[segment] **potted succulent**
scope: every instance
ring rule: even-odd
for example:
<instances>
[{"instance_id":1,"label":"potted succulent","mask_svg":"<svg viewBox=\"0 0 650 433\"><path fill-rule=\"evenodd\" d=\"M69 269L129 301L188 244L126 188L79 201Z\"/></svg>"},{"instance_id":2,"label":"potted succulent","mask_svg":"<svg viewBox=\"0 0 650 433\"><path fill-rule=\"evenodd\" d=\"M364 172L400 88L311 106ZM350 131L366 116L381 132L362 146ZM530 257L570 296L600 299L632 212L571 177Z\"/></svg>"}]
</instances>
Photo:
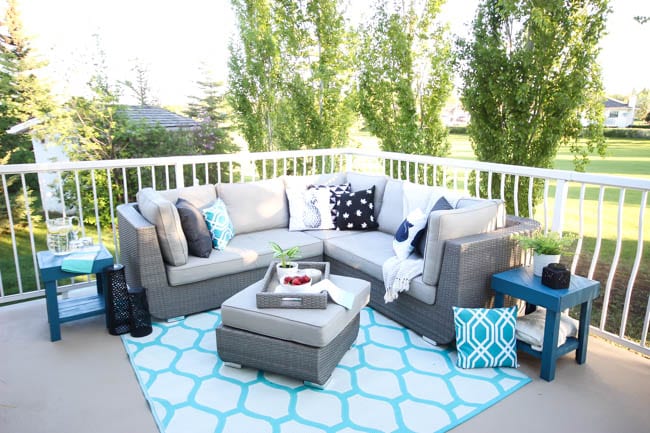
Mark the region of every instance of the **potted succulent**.
<instances>
[{"instance_id":1,"label":"potted succulent","mask_svg":"<svg viewBox=\"0 0 650 433\"><path fill-rule=\"evenodd\" d=\"M550 231L546 233L538 231L530 235L517 235L514 237L519 243L522 248L526 249L530 249L534 252L533 259L533 274L541 277L543 268L551 263L559 263L562 252L567 252L574 240L574 236L570 235L561 236L558 232Z\"/></svg>"},{"instance_id":2,"label":"potted succulent","mask_svg":"<svg viewBox=\"0 0 650 433\"><path fill-rule=\"evenodd\" d=\"M274 253L274 257L280 260L276 267L276 271L279 281L283 282L284 277L289 274L296 271L298 267L298 263L293 260L300 258L300 248L296 246L286 249L282 249L279 244L270 241L270 245Z\"/></svg>"}]
</instances>

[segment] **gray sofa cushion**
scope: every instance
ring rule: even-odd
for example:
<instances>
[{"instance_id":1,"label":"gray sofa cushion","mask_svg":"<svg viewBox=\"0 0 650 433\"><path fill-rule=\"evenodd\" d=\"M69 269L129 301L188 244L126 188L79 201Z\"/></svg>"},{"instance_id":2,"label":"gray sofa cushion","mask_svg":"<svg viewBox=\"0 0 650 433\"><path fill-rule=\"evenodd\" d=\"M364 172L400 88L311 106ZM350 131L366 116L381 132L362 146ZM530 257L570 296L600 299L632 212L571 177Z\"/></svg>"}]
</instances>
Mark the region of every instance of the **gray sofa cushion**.
<instances>
[{"instance_id":1,"label":"gray sofa cushion","mask_svg":"<svg viewBox=\"0 0 650 433\"><path fill-rule=\"evenodd\" d=\"M354 294L354 302L352 308L348 310L335 303L328 303L327 308L322 310L296 309L257 309L256 304L256 298L255 294L264 288L260 282L252 285L231 297L221 305L222 322L224 325L284 340L291 341L314 347L323 347L330 343L354 318L359 313L360 309L368 303L370 294L370 284L366 281L359 279L341 276L332 276L331 279L334 284Z\"/></svg>"},{"instance_id":2,"label":"gray sofa cushion","mask_svg":"<svg viewBox=\"0 0 650 433\"><path fill-rule=\"evenodd\" d=\"M427 284L436 286L438 283L444 250L445 240L452 239L493 231L496 225L497 211L497 205L492 201L486 201L468 208L431 212L428 219L424 257L425 262L422 279Z\"/></svg>"},{"instance_id":3,"label":"gray sofa cushion","mask_svg":"<svg viewBox=\"0 0 650 433\"><path fill-rule=\"evenodd\" d=\"M506 228L506 222L507 214L504 200L498 199L492 199L491 201L495 203L498 207L497 212L496 229ZM484 202L489 199L469 198L460 198L457 202L455 207L461 209L470 207L478 205Z\"/></svg>"},{"instance_id":4,"label":"gray sofa cushion","mask_svg":"<svg viewBox=\"0 0 650 433\"><path fill-rule=\"evenodd\" d=\"M217 197L215 185L198 185L180 189L178 192L178 198L186 200L194 206L199 209L205 208L215 202Z\"/></svg>"},{"instance_id":5,"label":"gray sofa cushion","mask_svg":"<svg viewBox=\"0 0 650 433\"><path fill-rule=\"evenodd\" d=\"M284 181L280 178L246 183L224 184L217 184L217 194L226 204L236 234L242 234L271 229L287 227L289 220L288 204L286 199Z\"/></svg>"},{"instance_id":6,"label":"gray sofa cushion","mask_svg":"<svg viewBox=\"0 0 650 433\"><path fill-rule=\"evenodd\" d=\"M181 285L255 269L265 268L274 260L273 253L269 244L271 241L279 243L283 248L290 246L300 246L302 257L306 258L323 256L323 245L320 240L302 232L289 232L286 228L282 229L273 229L244 234L236 234L230 241L226 248L221 251L213 250L209 257L204 259L190 256L186 264L179 266L167 266L166 270L169 284L173 286Z\"/></svg>"},{"instance_id":7,"label":"gray sofa cushion","mask_svg":"<svg viewBox=\"0 0 650 433\"><path fill-rule=\"evenodd\" d=\"M381 210L384 192L388 177L384 175L371 175L353 172L347 172L346 175L347 180L351 185L351 190L354 192L361 190L367 189L374 185L375 186L374 205L375 218L378 216Z\"/></svg>"},{"instance_id":8,"label":"gray sofa cushion","mask_svg":"<svg viewBox=\"0 0 650 433\"><path fill-rule=\"evenodd\" d=\"M170 201L151 188L144 188L137 193L138 208L143 216L145 218L156 227L156 232L161 251L162 256L165 262L171 265L176 266L184 265L188 259L188 247L177 210L174 204Z\"/></svg>"},{"instance_id":9,"label":"gray sofa cushion","mask_svg":"<svg viewBox=\"0 0 650 433\"><path fill-rule=\"evenodd\" d=\"M328 239L324 241L324 251L325 255L333 258L357 269L379 280L383 280L382 266L385 260L394 255L392 247L392 242L393 236L379 231L369 231L365 232L356 232L352 235Z\"/></svg>"},{"instance_id":10,"label":"gray sofa cushion","mask_svg":"<svg viewBox=\"0 0 650 433\"><path fill-rule=\"evenodd\" d=\"M379 231L370 232L354 232L350 236L327 239L324 245L324 251L325 255L342 262L383 282L383 274L382 267L384 262L394 255L392 244L393 236ZM424 283L421 277L417 277L411 281L410 287L406 294L427 304L434 304L436 295L436 287Z\"/></svg>"},{"instance_id":11,"label":"gray sofa cushion","mask_svg":"<svg viewBox=\"0 0 650 433\"><path fill-rule=\"evenodd\" d=\"M403 182L399 180L389 179L386 184L382 202L382 207L377 217L380 231L393 235L396 233L397 229L404 219L403 210Z\"/></svg>"},{"instance_id":12,"label":"gray sofa cushion","mask_svg":"<svg viewBox=\"0 0 650 433\"><path fill-rule=\"evenodd\" d=\"M284 182L287 189L291 188L306 189L310 185L334 185L346 183L346 175L342 171L337 173L333 173L310 175L299 176L285 175L281 177Z\"/></svg>"}]
</instances>

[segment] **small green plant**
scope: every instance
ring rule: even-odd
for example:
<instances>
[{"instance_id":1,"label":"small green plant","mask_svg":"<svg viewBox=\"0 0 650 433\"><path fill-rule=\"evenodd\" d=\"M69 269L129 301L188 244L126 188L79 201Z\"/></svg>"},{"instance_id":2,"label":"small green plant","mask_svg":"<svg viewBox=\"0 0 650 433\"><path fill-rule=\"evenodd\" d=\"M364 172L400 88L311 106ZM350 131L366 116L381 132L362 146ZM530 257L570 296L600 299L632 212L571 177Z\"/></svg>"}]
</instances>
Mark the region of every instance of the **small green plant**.
<instances>
[{"instance_id":1,"label":"small green plant","mask_svg":"<svg viewBox=\"0 0 650 433\"><path fill-rule=\"evenodd\" d=\"M301 257L300 252L300 247L296 246L286 249L282 249L278 244L274 242L270 242L271 247L274 252L274 257L280 259L280 267L284 268L289 267L288 262L292 260L297 259Z\"/></svg>"},{"instance_id":2,"label":"small green plant","mask_svg":"<svg viewBox=\"0 0 650 433\"><path fill-rule=\"evenodd\" d=\"M536 254L543 255L559 255L568 252L568 248L572 245L575 237L569 233L561 237L559 233L550 231L546 233L538 231L530 235L515 235L514 239L518 241L521 247L525 249L532 249Z\"/></svg>"}]
</instances>

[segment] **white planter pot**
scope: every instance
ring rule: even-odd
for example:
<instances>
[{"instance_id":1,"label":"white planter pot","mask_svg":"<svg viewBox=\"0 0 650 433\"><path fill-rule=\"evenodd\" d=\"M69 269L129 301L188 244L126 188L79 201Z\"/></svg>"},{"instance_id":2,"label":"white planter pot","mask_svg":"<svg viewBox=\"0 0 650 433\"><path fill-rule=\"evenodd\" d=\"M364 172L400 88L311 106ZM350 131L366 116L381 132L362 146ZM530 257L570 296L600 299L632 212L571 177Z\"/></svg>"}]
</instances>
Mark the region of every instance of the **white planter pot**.
<instances>
[{"instance_id":1,"label":"white planter pot","mask_svg":"<svg viewBox=\"0 0 650 433\"><path fill-rule=\"evenodd\" d=\"M542 276L543 268L552 263L559 263L561 255L545 255L533 254L533 272L535 276Z\"/></svg>"},{"instance_id":2,"label":"white planter pot","mask_svg":"<svg viewBox=\"0 0 650 433\"><path fill-rule=\"evenodd\" d=\"M298 268L298 263L296 262L289 262L290 267L281 267L279 262L276 266L276 272L280 283L283 283L284 277L287 275L295 275Z\"/></svg>"}]
</instances>

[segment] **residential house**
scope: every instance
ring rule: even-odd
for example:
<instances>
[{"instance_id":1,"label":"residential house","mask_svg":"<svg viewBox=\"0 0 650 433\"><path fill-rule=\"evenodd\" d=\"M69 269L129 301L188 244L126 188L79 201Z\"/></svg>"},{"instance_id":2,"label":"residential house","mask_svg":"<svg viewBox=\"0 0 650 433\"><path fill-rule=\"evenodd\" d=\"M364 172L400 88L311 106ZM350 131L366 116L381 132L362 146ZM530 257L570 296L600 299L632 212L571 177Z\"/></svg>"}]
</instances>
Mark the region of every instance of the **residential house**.
<instances>
[{"instance_id":1,"label":"residential house","mask_svg":"<svg viewBox=\"0 0 650 433\"><path fill-rule=\"evenodd\" d=\"M625 128L631 126L634 120L634 116L636 97L631 96L628 103L622 102L614 99L608 98L604 101L605 107L605 127Z\"/></svg>"}]
</instances>

